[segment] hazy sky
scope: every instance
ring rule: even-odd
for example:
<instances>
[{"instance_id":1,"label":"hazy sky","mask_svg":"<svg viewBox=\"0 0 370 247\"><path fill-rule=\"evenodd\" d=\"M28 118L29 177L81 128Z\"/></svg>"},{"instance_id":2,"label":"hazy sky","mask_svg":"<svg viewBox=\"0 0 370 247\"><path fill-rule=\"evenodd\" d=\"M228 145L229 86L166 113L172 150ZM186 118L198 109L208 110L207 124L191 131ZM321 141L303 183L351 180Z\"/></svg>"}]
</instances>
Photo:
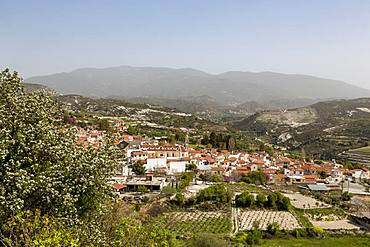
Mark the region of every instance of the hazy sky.
<instances>
[{"instance_id":1,"label":"hazy sky","mask_svg":"<svg viewBox=\"0 0 370 247\"><path fill-rule=\"evenodd\" d=\"M122 65L145 66L190 67L213 73L218 73L230 70L259 71L268 71L307 74L342 80L355 84L370 88L370 0L364 0L252 0L167 0L102 0L98 1L88 0L39 1L33 0L0 0L0 67L8 67L19 71L23 77L71 70L82 67L104 67Z\"/></svg>"}]
</instances>

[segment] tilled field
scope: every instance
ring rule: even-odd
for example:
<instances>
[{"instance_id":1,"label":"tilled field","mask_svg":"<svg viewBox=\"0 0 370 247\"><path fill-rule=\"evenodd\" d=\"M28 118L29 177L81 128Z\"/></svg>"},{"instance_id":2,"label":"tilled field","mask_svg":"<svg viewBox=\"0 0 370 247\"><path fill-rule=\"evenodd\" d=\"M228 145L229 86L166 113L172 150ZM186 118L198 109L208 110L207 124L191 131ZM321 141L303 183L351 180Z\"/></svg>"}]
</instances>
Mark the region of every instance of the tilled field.
<instances>
[{"instance_id":1,"label":"tilled field","mask_svg":"<svg viewBox=\"0 0 370 247\"><path fill-rule=\"evenodd\" d=\"M343 219L344 220L328 221L311 221L314 226L320 227L324 229L334 230L343 229L349 230L354 229L360 229L360 227L354 224L347 220Z\"/></svg>"},{"instance_id":2,"label":"tilled field","mask_svg":"<svg viewBox=\"0 0 370 247\"><path fill-rule=\"evenodd\" d=\"M319 208L327 208L331 207L331 206L323 202L321 202L317 200L314 198L297 193L284 193L286 194L282 194L287 197L291 200L291 204L295 207L300 209L304 209L304 208L308 209L308 208L312 209Z\"/></svg>"},{"instance_id":3,"label":"tilled field","mask_svg":"<svg viewBox=\"0 0 370 247\"><path fill-rule=\"evenodd\" d=\"M298 221L291 213L283 211L269 211L252 210L244 211L239 211L239 226L240 230L251 230L254 222L259 222L259 228L265 231L268 225L274 222L279 223L280 229L289 230L293 230L301 227Z\"/></svg>"}]
</instances>

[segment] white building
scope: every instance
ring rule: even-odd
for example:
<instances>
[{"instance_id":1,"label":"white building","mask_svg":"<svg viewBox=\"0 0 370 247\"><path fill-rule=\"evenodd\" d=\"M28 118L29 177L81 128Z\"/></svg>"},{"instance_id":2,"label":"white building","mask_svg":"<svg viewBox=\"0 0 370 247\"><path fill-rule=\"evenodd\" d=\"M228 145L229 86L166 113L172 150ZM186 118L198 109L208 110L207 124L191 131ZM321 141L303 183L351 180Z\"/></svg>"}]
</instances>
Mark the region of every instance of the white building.
<instances>
[{"instance_id":1,"label":"white building","mask_svg":"<svg viewBox=\"0 0 370 247\"><path fill-rule=\"evenodd\" d=\"M163 168L167 168L167 159L165 158L149 158L148 157L147 162L144 166L147 171L151 171L155 169Z\"/></svg>"}]
</instances>

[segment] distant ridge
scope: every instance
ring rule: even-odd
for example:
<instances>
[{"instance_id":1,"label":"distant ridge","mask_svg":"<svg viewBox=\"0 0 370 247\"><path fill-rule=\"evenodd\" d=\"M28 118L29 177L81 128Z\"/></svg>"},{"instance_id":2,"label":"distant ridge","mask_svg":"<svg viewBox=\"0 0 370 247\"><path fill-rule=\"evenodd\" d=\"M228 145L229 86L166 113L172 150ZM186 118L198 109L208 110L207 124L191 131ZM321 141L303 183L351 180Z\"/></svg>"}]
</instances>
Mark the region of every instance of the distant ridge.
<instances>
[{"instance_id":1,"label":"distant ridge","mask_svg":"<svg viewBox=\"0 0 370 247\"><path fill-rule=\"evenodd\" d=\"M79 94L87 96L96 96L105 97L112 96L133 98L138 97L179 98L187 96L196 96L207 95L211 97L219 104L239 104L249 101L254 101L258 102L265 101L290 99L308 99L312 100L332 98L354 98L370 96L370 90L365 89L340 81L304 75L285 74L270 72L258 72L260 73L233 71L215 75L189 68L177 69L158 67L141 67L120 66L107 68L83 68L72 71L42 76L37 76L26 79L26 82L42 84L54 89L63 94Z\"/></svg>"}]
</instances>

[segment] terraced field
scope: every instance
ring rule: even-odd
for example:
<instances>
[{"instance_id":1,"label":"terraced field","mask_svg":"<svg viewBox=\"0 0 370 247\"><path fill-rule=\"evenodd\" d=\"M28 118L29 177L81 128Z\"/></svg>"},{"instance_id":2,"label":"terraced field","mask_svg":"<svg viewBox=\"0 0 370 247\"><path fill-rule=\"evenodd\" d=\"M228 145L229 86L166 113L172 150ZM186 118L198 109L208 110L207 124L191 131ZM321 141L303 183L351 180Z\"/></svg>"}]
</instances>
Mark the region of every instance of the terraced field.
<instances>
[{"instance_id":1,"label":"terraced field","mask_svg":"<svg viewBox=\"0 0 370 247\"><path fill-rule=\"evenodd\" d=\"M361 148L350 150L344 153L340 154L340 156L349 161L356 163L364 164L365 165L370 166L370 146L366 146Z\"/></svg>"},{"instance_id":2,"label":"terraced field","mask_svg":"<svg viewBox=\"0 0 370 247\"><path fill-rule=\"evenodd\" d=\"M280 228L286 230L293 230L301 227L298 221L290 212L280 211L276 211L254 210L243 210L238 214L239 222L239 230L251 230L253 226L254 222L259 222L259 226L261 230L266 230L267 226L275 222L279 224Z\"/></svg>"},{"instance_id":3,"label":"terraced field","mask_svg":"<svg viewBox=\"0 0 370 247\"><path fill-rule=\"evenodd\" d=\"M358 152L370 154L370 146L365 147L360 148L356 149L350 151L354 152Z\"/></svg>"},{"instance_id":4,"label":"terraced field","mask_svg":"<svg viewBox=\"0 0 370 247\"><path fill-rule=\"evenodd\" d=\"M209 212L195 211L193 212L181 211L166 213L163 216L166 223L167 228L175 232L180 235L187 235L203 233L226 234L230 233L232 225L231 220L231 214L228 212Z\"/></svg>"}]
</instances>

